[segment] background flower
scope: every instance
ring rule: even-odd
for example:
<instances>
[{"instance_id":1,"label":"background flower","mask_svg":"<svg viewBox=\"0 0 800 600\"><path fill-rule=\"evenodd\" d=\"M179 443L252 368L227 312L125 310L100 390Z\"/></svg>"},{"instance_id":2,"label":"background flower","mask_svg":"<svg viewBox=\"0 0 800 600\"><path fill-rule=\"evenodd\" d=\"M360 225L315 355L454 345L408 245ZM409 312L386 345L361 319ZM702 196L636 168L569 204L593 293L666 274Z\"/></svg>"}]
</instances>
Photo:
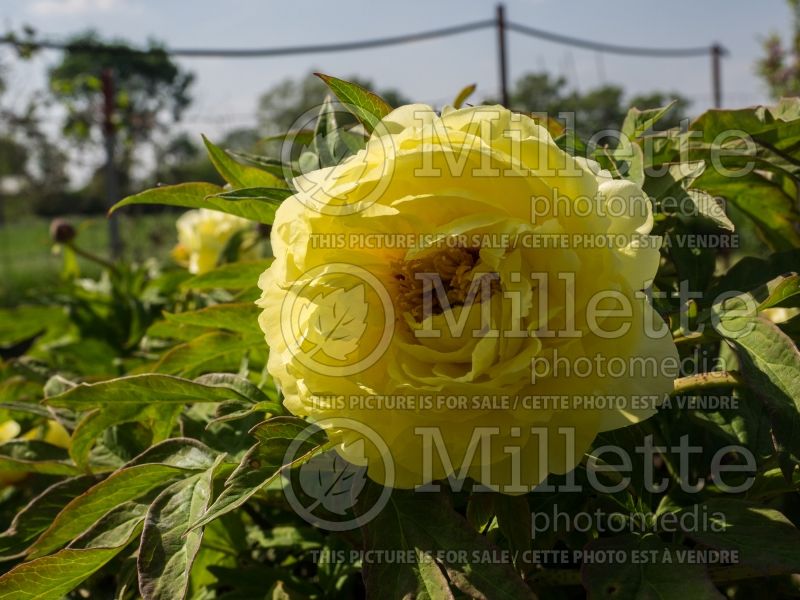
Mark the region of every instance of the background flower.
<instances>
[{"instance_id":1,"label":"background flower","mask_svg":"<svg viewBox=\"0 0 800 600\"><path fill-rule=\"evenodd\" d=\"M228 214L208 209L196 209L187 211L179 217L176 223L178 234L178 244L173 251L173 258L180 264L186 266L191 273L200 274L208 271L215 267L234 236L251 228L251 224L248 220ZM251 243L249 248L243 250L238 257L243 258L256 255Z\"/></svg>"}]
</instances>

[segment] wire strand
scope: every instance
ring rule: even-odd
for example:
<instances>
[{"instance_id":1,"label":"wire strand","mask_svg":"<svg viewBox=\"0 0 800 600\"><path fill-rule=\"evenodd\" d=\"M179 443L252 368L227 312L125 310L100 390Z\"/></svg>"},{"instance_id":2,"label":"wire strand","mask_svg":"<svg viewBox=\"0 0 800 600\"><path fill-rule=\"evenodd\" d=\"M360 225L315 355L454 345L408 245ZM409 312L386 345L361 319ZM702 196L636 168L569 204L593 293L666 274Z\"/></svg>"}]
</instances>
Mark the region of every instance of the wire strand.
<instances>
[{"instance_id":1,"label":"wire strand","mask_svg":"<svg viewBox=\"0 0 800 600\"><path fill-rule=\"evenodd\" d=\"M304 54L339 52L365 49L410 43L451 36L497 26L497 20L489 19L448 27L408 34L341 43L265 48L218 49L210 48L154 48L147 50L138 50L119 45L108 45L97 43L72 43L47 40L21 40L9 35L0 38L0 44L29 49L42 49L92 53L166 54L177 57L194 58L260 58ZM654 48L616 45L582 39L541 30L508 20L505 24L507 29L524 35L549 41L602 52L638 56L661 57L696 57L710 55L717 46L677 48Z\"/></svg>"},{"instance_id":2,"label":"wire strand","mask_svg":"<svg viewBox=\"0 0 800 600\"><path fill-rule=\"evenodd\" d=\"M713 46L686 48L654 48L617 45L591 41L564 35L549 32L513 22L506 22L506 28L521 34L563 44L579 47L586 49L619 54L658 57L684 57L705 56L711 54Z\"/></svg>"},{"instance_id":3,"label":"wire strand","mask_svg":"<svg viewBox=\"0 0 800 600\"><path fill-rule=\"evenodd\" d=\"M203 48L187 48L139 50L129 49L123 46L112 46L90 43L65 43L50 41L20 41L8 36L0 38L0 44L8 44L53 50L68 50L74 52L112 52L146 54L163 53L173 56L191 58L255 58L358 50L409 43L450 36L494 26L494 20L485 20L455 26L420 32L395 36L349 42L313 45L266 48L219 49Z\"/></svg>"}]
</instances>

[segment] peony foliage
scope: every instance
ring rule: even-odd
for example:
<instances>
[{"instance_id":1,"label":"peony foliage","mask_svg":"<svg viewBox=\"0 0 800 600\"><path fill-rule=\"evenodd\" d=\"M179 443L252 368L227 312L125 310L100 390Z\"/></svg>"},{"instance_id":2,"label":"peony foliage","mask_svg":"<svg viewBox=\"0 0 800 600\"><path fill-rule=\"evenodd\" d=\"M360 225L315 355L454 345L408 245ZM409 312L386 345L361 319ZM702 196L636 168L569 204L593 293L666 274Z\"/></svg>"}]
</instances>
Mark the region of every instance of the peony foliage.
<instances>
[{"instance_id":1,"label":"peony foliage","mask_svg":"<svg viewBox=\"0 0 800 600\"><path fill-rule=\"evenodd\" d=\"M206 139L210 159L227 185L191 182L144 191L115 205L162 204L188 209L176 222L175 265L108 265L97 282L79 277L74 263L81 237L57 240L66 261L58 299L0 312L0 515L0 598L398 598L669 597L714 598L788 594L800 569L797 498L800 457L800 214L800 101L790 98L770 107L710 111L674 130L658 128L669 108L629 112L621 132L583 140L553 117L468 104L469 88L440 111L424 105L392 107L372 92L334 77L321 76L333 94L295 129L269 141L276 154L265 157L222 149Z\"/></svg>"}]
</instances>

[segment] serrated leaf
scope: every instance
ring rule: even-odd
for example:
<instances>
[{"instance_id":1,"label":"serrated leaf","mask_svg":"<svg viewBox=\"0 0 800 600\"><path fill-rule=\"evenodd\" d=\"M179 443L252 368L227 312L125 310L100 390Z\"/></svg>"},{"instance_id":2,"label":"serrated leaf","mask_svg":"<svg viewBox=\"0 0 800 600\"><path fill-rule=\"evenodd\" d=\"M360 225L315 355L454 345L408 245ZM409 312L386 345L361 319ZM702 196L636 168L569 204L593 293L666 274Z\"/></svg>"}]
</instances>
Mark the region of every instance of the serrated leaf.
<instances>
[{"instance_id":1,"label":"serrated leaf","mask_svg":"<svg viewBox=\"0 0 800 600\"><path fill-rule=\"evenodd\" d=\"M93 384L83 383L60 395L49 398L44 402L52 406L84 410L104 406L108 403L130 403L135 404L164 403L219 402L238 398L238 394L233 393L228 387L208 386L186 379L164 374L143 374L123 377Z\"/></svg>"},{"instance_id":2,"label":"serrated leaf","mask_svg":"<svg viewBox=\"0 0 800 600\"><path fill-rule=\"evenodd\" d=\"M362 124L368 133L372 132L380 120L392 111L391 105L377 95L356 84L330 76L319 73L314 73L325 82L337 98Z\"/></svg>"}]
</instances>

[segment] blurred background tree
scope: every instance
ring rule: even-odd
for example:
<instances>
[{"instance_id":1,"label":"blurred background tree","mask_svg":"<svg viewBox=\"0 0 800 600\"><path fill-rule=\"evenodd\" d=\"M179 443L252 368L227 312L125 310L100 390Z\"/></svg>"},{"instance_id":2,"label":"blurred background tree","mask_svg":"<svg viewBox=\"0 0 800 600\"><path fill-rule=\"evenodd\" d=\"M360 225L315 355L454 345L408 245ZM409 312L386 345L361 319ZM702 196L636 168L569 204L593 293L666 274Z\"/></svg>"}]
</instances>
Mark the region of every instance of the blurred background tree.
<instances>
[{"instance_id":1,"label":"blurred background tree","mask_svg":"<svg viewBox=\"0 0 800 600\"><path fill-rule=\"evenodd\" d=\"M766 54L757 64L758 72L764 80L772 97L776 98L800 95L800 0L787 0L792 14L792 36L790 42L785 46L779 34L775 33L770 34L762 43Z\"/></svg>"},{"instance_id":2,"label":"blurred background tree","mask_svg":"<svg viewBox=\"0 0 800 600\"><path fill-rule=\"evenodd\" d=\"M66 138L76 142L85 150L97 150L102 144L102 128L104 114L103 77L106 72L113 78L113 122L117 138L116 164L121 196L131 191L131 175L139 150L153 143L157 133L165 134L181 117L191 102L189 91L194 75L181 69L157 42L151 41L145 52L138 51L123 40L102 40L96 32L88 32L72 38L63 54L61 61L49 71L49 84L52 97L66 109L62 130ZM99 207L104 207L101 174L99 169L91 179L86 189L87 194L98 201Z\"/></svg>"},{"instance_id":3,"label":"blurred background tree","mask_svg":"<svg viewBox=\"0 0 800 600\"><path fill-rule=\"evenodd\" d=\"M531 112L545 112L551 117L558 117L559 113L575 112L575 128L580 138L587 139L596 133L605 130L618 130L621 126L628 109L633 106L642 109L661 107L674 100L676 104L659 124L660 128L668 128L676 126L686 117L690 102L678 93L655 92L631 97L629 101L625 101L623 88L613 85L605 85L591 89L584 93L568 89L568 81L563 77L556 77L546 72L526 73L515 82L510 99L511 106L516 110Z\"/></svg>"}]
</instances>

